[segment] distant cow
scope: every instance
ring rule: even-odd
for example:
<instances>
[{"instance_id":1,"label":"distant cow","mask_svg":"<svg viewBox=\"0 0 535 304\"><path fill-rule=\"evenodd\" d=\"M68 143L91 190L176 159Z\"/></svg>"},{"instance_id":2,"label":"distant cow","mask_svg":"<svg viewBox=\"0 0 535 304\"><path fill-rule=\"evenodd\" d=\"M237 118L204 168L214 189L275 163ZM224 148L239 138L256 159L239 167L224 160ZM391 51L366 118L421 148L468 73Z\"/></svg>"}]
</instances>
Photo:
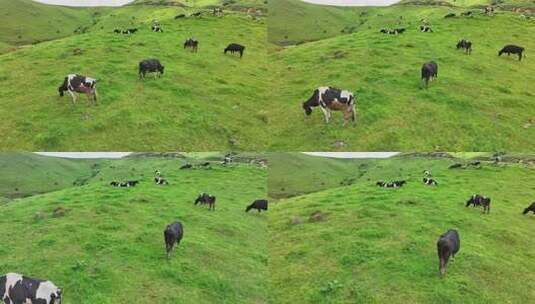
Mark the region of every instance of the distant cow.
<instances>
[{"instance_id":1,"label":"distant cow","mask_svg":"<svg viewBox=\"0 0 535 304\"><path fill-rule=\"evenodd\" d=\"M432 81L433 79L438 77L438 67L437 63L433 61L429 61L429 62L423 64L422 68L421 69L421 78L424 83L426 88L428 87L428 84L430 80Z\"/></svg>"},{"instance_id":2,"label":"distant cow","mask_svg":"<svg viewBox=\"0 0 535 304\"><path fill-rule=\"evenodd\" d=\"M154 178L155 183L159 185L167 185L169 184L167 180L159 176L158 176Z\"/></svg>"},{"instance_id":3,"label":"distant cow","mask_svg":"<svg viewBox=\"0 0 535 304\"><path fill-rule=\"evenodd\" d=\"M245 212L249 212L251 209L255 209L259 212L263 211L261 210L267 211L268 209L268 201L264 199L254 200L250 205L249 204L246 208Z\"/></svg>"},{"instance_id":4,"label":"distant cow","mask_svg":"<svg viewBox=\"0 0 535 304\"><path fill-rule=\"evenodd\" d=\"M426 25L421 25L420 27L420 31L423 32L433 32L433 31L430 26Z\"/></svg>"},{"instance_id":5,"label":"distant cow","mask_svg":"<svg viewBox=\"0 0 535 304\"><path fill-rule=\"evenodd\" d=\"M454 13L448 13L448 14L443 17L446 18L451 18L456 16L456 14Z\"/></svg>"},{"instance_id":6,"label":"distant cow","mask_svg":"<svg viewBox=\"0 0 535 304\"><path fill-rule=\"evenodd\" d=\"M491 6L485 7L484 11L486 13L484 14L491 15L494 13L494 7Z\"/></svg>"},{"instance_id":7,"label":"distant cow","mask_svg":"<svg viewBox=\"0 0 535 304\"><path fill-rule=\"evenodd\" d=\"M200 17L202 13L203 12L194 12L196 13L192 13L190 16L196 17Z\"/></svg>"},{"instance_id":8,"label":"distant cow","mask_svg":"<svg viewBox=\"0 0 535 304\"><path fill-rule=\"evenodd\" d=\"M240 54L240 58L242 58L245 48L245 46L238 44L234 43L230 43L224 50L224 54L228 53L229 51L232 55L233 54L236 52L238 52Z\"/></svg>"},{"instance_id":9,"label":"distant cow","mask_svg":"<svg viewBox=\"0 0 535 304\"><path fill-rule=\"evenodd\" d=\"M141 61L139 64L139 75L140 79L144 79L147 72L148 73L156 73L156 76L159 77L164 73L164 67L160 62L158 59L148 59Z\"/></svg>"},{"instance_id":10,"label":"distant cow","mask_svg":"<svg viewBox=\"0 0 535 304\"><path fill-rule=\"evenodd\" d=\"M174 18L175 20L178 19L184 18L187 16L184 14L178 14L180 15L176 15Z\"/></svg>"},{"instance_id":11,"label":"distant cow","mask_svg":"<svg viewBox=\"0 0 535 304\"><path fill-rule=\"evenodd\" d=\"M445 233L440 236L437 242L437 249L439 260L439 270L441 275L444 275L446 273L446 269L450 256L454 258L458 252L460 248L460 240L458 232L454 229L450 229Z\"/></svg>"},{"instance_id":12,"label":"distant cow","mask_svg":"<svg viewBox=\"0 0 535 304\"><path fill-rule=\"evenodd\" d=\"M185 41L184 45L184 49L189 48L190 48L192 52L197 52L198 50L198 46L199 42L196 40L192 38L189 38Z\"/></svg>"},{"instance_id":13,"label":"distant cow","mask_svg":"<svg viewBox=\"0 0 535 304\"><path fill-rule=\"evenodd\" d=\"M519 58L519 60L520 62L523 56L524 48L516 45L506 45L499 51L498 55L500 56L504 53L505 53L509 56L511 54L517 54Z\"/></svg>"},{"instance_id":14,"label":"distant cow","mask_svg":"<svg viewBox=\"0 0 535 304\"><path fill-rule=\"evenodd\" d=\"M534 213L535 215L535 202L533 202L530 206L524 209L523 213L524 215L530 212L530 211Z\"/></svg>"},{"instance_id":15,"label":"distant cow","mask_svg":"<svg viewBox=\"0 0 535 304\"><path fill-rule=\"evenodd\" d=\"M2 303L11 304L62 304L62 290L56 286L53 282L46 280L35 279L15 273L8 273L5 275L0 277L0 299Z\"/></svg>"},{"instance_id":16,"label":"distant cow","mask_svg":"<svg viewBox=\"0 0 535 304\"><path fill-rule=\"evenodd\" d=\"M315 90L310 98L302 104L302 106L307 116L312 113L312 108L319 106L323 113L326 123L329 123L331 115L331 111L342 111L344 115L344 125L351 119L354 123L356 120L356 98L352 92L346 90L342 90L332 87L320 87Z\"/></svg>"},{"instance_id":17,"label":"distant cow","mask_svg":"<svg viewBox=\"0 0 535 304\"><path fill-rule=\"evenodd\" d=\"M428 170L424 170L423 173L425 177L430 177L432 175L430 171Z\"/></svg>"},{"instance_id":18,"label":"distant cow","mask_svg":"<svg viewBox=\"0 0 535 304\"><path fill-rule=\"evenodd\" d=\"M163 33L163 30L160 25L152 25L151 30L154 32L158 32Z\"/></svg>"},{"instance_id":19,"label":"distant cow","mask_svg":"<svg viewBox=\"0 0 535 304\"><path fill-rule=\"evenodd\" d=\"M472 16L473 12L471 11L468 11L461 13L461 16Z\"/></svg>"},{"instance_id":20,"label":"distant cow","mask_svg":"<svg viewBox=\"0 0 535 304\"><path fill-rule=\"evenodd\" d=\"M130 181L120 182L114 181L110 182L110 185L116 187L134 187L140 182L136 180L132 180L134 181Z\"/></svg>"},{"instance_id":21,"label":"distant cow","mask_svg":"<svg viewBox=\"0 0 535 304\"><path fill-rule=\"evenodd\" d=\"M376 183L377 186L387 188L399 188L403 186L403 185L407 182L403 180L401 181L393 181L389 182L379 181Z\"/></svg>"},{"instance_id":22,"label":"distant cow","mask_svg":"<svg viewBox=\"0 0 535 304\"><path fill-rule=\"evenodd\" d=\"M488 197L482 196L478 194L474 194L468 199L466 203L466 207L472 205L472 207L477 207L482 206L483 208L483 213L490 213L490 209L491 199Z\"/></svg>"},{"instance_id":23,"label":"distant cow","mask_svg":"<svg viewBox=\"0 0 535 304\"><path fill-rule=\"evenodd\" d=\"M175 247L179 245L184 233L183 226L179 221L174 222L174 223L167 225L164 231L164 239L165 241L167 258L169 258L171 253L174 249Z\"/></svg>"},{"instance_id":24,"label":"distant cow","mask_svg":"<svg viewBox=\"0 0 535 304\"><path fill-rule=\"evenodd\" d=\"M449 166L449 169L455 169L462 168L463 166L462 164L458 163L454 164L453 164Z\"/></svg>"},{"instance_id":25,"label":"distant cow","mask_svg":"<svg viewBox=\"0 0 535 304\"><path fill-rule=\"evenodd\" d=\"M435 179L424 177L423 179L423 183L426 185L431 185L438 186L438 184Z\"/></svg>"},{"instance_id":26,"label":"distant cow","mask_svg":"<svg viewBox=\"0 0 535 304\"><path fill-rule=\"evenodd\" d=\"M200 203L202 205L208 205L208 209L216 211L215 210L216 197L208 194L207 193L203 193L198 196L194 203L194 205L196 205Z\"/></svg>"},{"instance_id":27,"label":"distant cow","mask_svg":"<svg viewBox=\"0 0 535 304\"><path fill-rule=\"evenodd\" d=\"M127 29L122 31L122 34L133 34L137 32L139 30L135 28L130 28L132 29Z\"/></svg>"},{"instance_id":28,"label":"distant cow","mask_svg":"<svg viewBox=\"0 0 535 304\"><path fill-rule=\"evenodd\" d=\"M72 99L72 103L75 104L77 99L76 93L82 93L87 95L89 101L96 105L97 99L96 79L76 74L70 74L64 78L64 82L58 88L59 95L62 97L64 96L64 92L67 91L71 95Z\"/></svg>"},{"instance_id":29,"label":"distant cow","mask_svg":"<svg viewBox=\"0 0 535 304\"><path fill-rule=\"evenodd\" d=\"M469 41L464 39L462 39L457 43L456 48L459 49L464 49L466 54L471 54L472 48L472 42Z\"/></svg>"},{"instance_id":30,"label":"distant cow","mask_svg":"<svg viewBox=\"0 0 535 304\"><path fill-rule=\"evenodd\" d=\"M114 29L114 33L120 33L123 32L119 29Z\"/></svg>"}]
</instances>

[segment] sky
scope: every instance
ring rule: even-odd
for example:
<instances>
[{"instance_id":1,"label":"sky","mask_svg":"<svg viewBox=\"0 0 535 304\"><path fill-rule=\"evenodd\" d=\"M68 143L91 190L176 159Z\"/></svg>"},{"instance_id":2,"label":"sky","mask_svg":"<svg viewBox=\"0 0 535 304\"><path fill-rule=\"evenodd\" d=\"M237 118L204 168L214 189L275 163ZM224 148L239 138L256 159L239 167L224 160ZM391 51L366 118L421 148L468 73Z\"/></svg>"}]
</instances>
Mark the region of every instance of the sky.
<instances>
[{"instance_id":1,"label":"sky","mask_svg":"<svg viewBox=\"0 0 535 304\"><path fill-rule=\"evenodd\" d=\"M401 0L301 0L309 3L329 5L344 6L387 6L398 2Z\"/></svg>"},{"instance_id":2,"label":"sky","mask_svg":"<svg viewBox=\"0 0 535 304\"><path fill-rule=\"evenodd\" d=\"M132 152L35 152L38 154L48 156L67 158L79 158L83 159L94 158L120 158L130 154Z\"/></svg>"},{"instance_id":3,"label":"sky","mask_svg":"<svg viewBox=\"0 0 535 304\"><path fill-rule=\"evenodd\" d=\"M399 152L302 152L305 154L309 155L326 157L339 158L387 158L399 154Z\"/></svg>"},{"instance_id":4,"label":"sky","mask_svg":"<svg viewBox=\"0 0 535 304\"><path fill-rule=\"evenodd\" d=\"M120 6L133 1L134 0L35 0L33 1L50 4L55 4L71 6Z\"/></svg>"}]
</instances>

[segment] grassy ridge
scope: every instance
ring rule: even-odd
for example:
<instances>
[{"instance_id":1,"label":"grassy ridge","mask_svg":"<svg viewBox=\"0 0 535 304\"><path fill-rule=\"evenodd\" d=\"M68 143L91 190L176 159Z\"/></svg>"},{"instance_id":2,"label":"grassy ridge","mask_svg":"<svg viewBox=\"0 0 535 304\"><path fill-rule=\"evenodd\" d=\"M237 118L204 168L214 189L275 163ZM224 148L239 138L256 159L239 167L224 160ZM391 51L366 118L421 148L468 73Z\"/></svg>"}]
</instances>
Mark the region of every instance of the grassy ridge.
<instances>
[{"instance_id":1,"label":"grassy ridge","mask_svg":"<svg viewBox=\"0 0 535 304\"><path fill-rule=\"evenodd\" d=\"M531 34L535 32L535 25L511 13L502 13L492 17L478 15L473 18L443 19L451 9L446 7L394 6L369 11L366 23L351 34L286 48L270 55L277 87L273 100L278 103L268 111L273 118L271 131L276 134L272 149L385 151L383 150L422 150L491 151L505 148L520 151L529 151L534 145L524 139L535 136L532 121L535 114L532 104L535 98L528 85L535 80L533 75L534 63L528 58L522 62L506 57L497 57L498 50L506 44L513 43L524 46L528 51L535 48ZM326 127L320 111L315 111L310 119L303 119L301 103L309 97L316 87L329 85L353 90L357 95L357 125L341 128L341 113L335 113L333 122ZM420 66L428 60L435 60L439 66L439 78L426 90L420 87ZM474 51L470 57L455 49L456 42L463 37L474 42ZM408 27L405 34L397 36L378 33L381 27ZM416 29L422 17L429 19L436 33L421 33ZM314 14L305 17L314 20Z\"/></svg>"},{"instance_id":2,"label":"grassy ridge","mask_svg":"<svg viewBox=\"0 0 535 304\"><path fill-rule=\"evenodd\" d=\"M127 6L100 18L100 23L85 34L40 44L20 51L0 56L0 84L3 88L0 129L4 135L0 141L2 147L29 150L123 151L128 150L210 150L226 147L246 150L265 146L267 117L262 106L266 78L265 27L262 20L253 21L244 14L228 14L223 18L209 17L198 19L172 20L173 15L183 10L170 7L149 7ZM101 103L98 107L89 107L83 95L76 107L69 106L70 98L58 99L57 88L66 74L75 72L98 78ZM167 67L161 79L138 80L137 67L139 60L157 57ZM223 50L231 41L246 45L246 53L241 61L236 55L223 55ZM182 50L182 42L191 35L200 40L199 53L195 54ZM140 27L140 32L130 36L112 34L113 28ZM165 32L161 34L150 32L150 23L157 18L162 24ZM82 55L75 55L75 49L81 49ZM25 90L19 89L23 82Z\"/></svg>"},{"instance_id":3,"label":"grassy ridge","mask_svg":"<svg viewBox=\"0 0 535 304\"><path fill-rule=\"evenodd\" d=\"M482 169L457 170L446 169L452 160L397 157L382 161L374 161L363 172L365 176L349 187L340 187L283 200L271 207L269 225L271 233L269 267L272 283L270 301L276 303L414 303L527 303L535 294L529 282L533 281L535 270L530 262L535 251L530 235L535 223L532 216L522 216L521 211L535 198L533 168L515 165L496 166L484 165ZM460 230L461 249L454 262L450 263L447 276L441 280L438 275L438 259L436 255L436 241L439 235L452 226ZM464 207L465 199L473 193L482 193L493 198L491 215L482 215L480 210ZM397 190L378 188L373 183L378 179L409 178L407 186ZM429 168L439 183L437 188L424 186L420 181L421 171ZM315 210L326 214L325 221L309 222L308 218ZM299 222L296 218L301 218L303 224L289 224Z\"/></svg>"},{"instance_id":4,"label":"grassy ridge","mask_svg":"<svg viewBox=\"0 0 535 304\"><path fill-rule=\"evenodd\" d=\"M3 245L0 249L0 274L12 271L52 280L65 289L66 303L185 303L265 303L266 291L260 283L267 274L266 219L263 215L243 213L245 207L251 200L266 196L266 171L246 164L227 167L216 166L211 170L177 170L186 160L135 157L103 163L98 174L85 185L22 199L0 206L2 217L0 227L5 233L0 238ZM170 260L166 261L162 234L165 225L176 219L183 221L185 233L184 238ZM216 195L218 199L216 212L209 212L206 208L193 206L193 200L200 191L207 191ZM138 178L142 181L136 188L116 188L108 186L109 180ZM154 169L159 169L170 182L170 186L157 186L152 181ZM53 211L57 206L68 210L63 217L52 217Z\"/></svg>"}]
</instances>

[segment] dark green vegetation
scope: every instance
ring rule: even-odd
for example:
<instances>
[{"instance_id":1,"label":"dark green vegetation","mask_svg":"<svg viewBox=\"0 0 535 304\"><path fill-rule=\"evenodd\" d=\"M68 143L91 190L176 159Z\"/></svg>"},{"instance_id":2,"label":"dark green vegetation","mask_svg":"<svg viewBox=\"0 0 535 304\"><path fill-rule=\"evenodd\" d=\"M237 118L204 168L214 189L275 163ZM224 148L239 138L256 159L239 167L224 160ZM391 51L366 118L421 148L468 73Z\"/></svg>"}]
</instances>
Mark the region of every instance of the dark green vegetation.
<instances>
[{"instance_id":1,"label":"dark green vegetation","mask_svg":"<svg viewBox=\"0 0 535 304\"><path fill-rule=\"evenodd\" d=\"M101 11L84 33L34 45L0 56L0 85L1 89L0 130L2 134L0 145L5 149L15 148L25 150L84 151L167 150L202 151L222 149L226 147L242 150L265 147L268 141L266 126L268 122L265 105L267 71L265 46L266 28L262 13L245 13L227 9L223 18L207 14L200 18L173 19L178 14L189 14L202 9L178 6L130 5L114 9L108 8ZM60 99L57 90L66 74L78 73L98 79L99 106L89 106L85 96L80 96L77 106L71 106L69 96ZM138 62L148 58L158 58L165 67L165 74L158 80L148 77L145 81L138 80ZM223 53L224 47L233 42L247 46L243 57ZM192 36L200 41L199 52L195 54L182 49L183 41ZM131 36L112 33L115 28L139 28L139 32ZM150 29L153 20L159 20L165 33L153 33Z\"/></svg>"},{"instance_id":2,"label":"dark green vegetation","mask_svg":"<svg viewBox=\"0 0 535 304\"><path fill-rule=\"evenodd\" d=\"M143 154L116 160L90 160L97 174L84 182L83 186L71 186L61 190L14 200L0 206L0 244L0 273L15 272L52 280L65 291L65 303L93 304L144 303L265 303L268 291L261 285L267 275L267 220L264 214L245 214L244 209L252 200L266 197L266 171L255 166L239 163L225 167L215 163L210 170L177 170L181 164L206 162L206 158L177 158ZM177 219L184 223L184 239L168 262L165 257L163 230L167 224ZM42 175L41 171L28 169L29 156L0 155L9 158L12 168L20 168L19 181L32 183ZM204 207L192 205L195 198L202 190L217 195L216 212L211 212ZM66 164L69 160L53 160L37 158L31 165L59 172L61 166L79 166ZM115 188L108 185L111 180L141 179L141 183L136 188ZM152 180L155 169L160 169L171 185L158 187ZM64 176L49 176L52 182L70 178L67 172ZM208 160L215 159L215 155L209 155ZM86 170L79 170L83 177Z\"/></svg>"},{"instance_id":3,"label":"dark green vegetation","mask_svg":"<svg viewBox=\"0 0 535 304\"><path fill-rule=\"evenodd\" d=\"M529 84L535 82L535 62L528 56L535 47L535 22L511 11L499 11L493 16L483 15L479 9L473 17L442 18L450 12L460 13L475 8L443 6L399 5L380 8L336 8L302 4L295 0L274 0L270 4L269 37L272 48L269 59L277 89L271 99L273 106L269 108L270 128L274 136L271 149L380 151L389 150L421 150L492 151L504 148L519 151L528 151L534 148L535 142L526 140L535 136L533 125L535 95ZM304 119L301 104L312 95L314 88L329 85L354 91L357 95L357 126L341 127L341 113L334 113L334 119L329 126L325 126L321 112L316 109L308 119ZM426 90L420 87L420 67L429 60L437 61L439 68L439 78ZM498 51L505 45L510 43L524 46L528 57L520 63L515 57L497 56ZM474 44L472 55L468 56L454 48L460 38L470 39ZM386 35L378 32L382 28L406 27L408 31L401 35ZM434 33L419 33L420 19L429 20Z\"/></svg>"},{"instance_id":4,"label":"dark green vegetation","mask_svg":"<svg viewBox=\"0 0 535 304\"><path fill-rule=\"evenodd\" d=\"M497 165L484 161L482 168L454 170L447 169L452 163L473 161L465 154L463 159L440 157L405 155L384 160L348 161L347 166L354 169L356 180L351 186L333 188L282 200L270 206L269 270L272 281L271 303L529 303L534 295L535 267L531 261L535 254L532 232L535 227L535 217L521 215L523 209L535 199L533 156L525 157L517 155L505 158L517 161ZM449 264L447 276L439 278L436 244L439 235L449 228L458 228L461 238L461 249L455 260ZM480 209L463 207L467 199L474 192L492 197L491 215L482 215ZM377 188L374 182L378 180L407 179L409 184L399 189ZM311 172L324 166L321 158L301 159L301 170ZM272 179L285 178L287 187L296 187L306 182L299 178L295 180L287 177L294 171L290 168L288 172L279 171ZM430 170L439 184L438 188L421 184L422 170ZM310 221L310 215L318 211L323 214ZM338 181L346 178L347 172L341 172ZM284 161L284 156L279 156L277 161ZM290 162L297 158L290 154ZM478 159L488 159L478 154Z\"/></svg>"}]
</instances>

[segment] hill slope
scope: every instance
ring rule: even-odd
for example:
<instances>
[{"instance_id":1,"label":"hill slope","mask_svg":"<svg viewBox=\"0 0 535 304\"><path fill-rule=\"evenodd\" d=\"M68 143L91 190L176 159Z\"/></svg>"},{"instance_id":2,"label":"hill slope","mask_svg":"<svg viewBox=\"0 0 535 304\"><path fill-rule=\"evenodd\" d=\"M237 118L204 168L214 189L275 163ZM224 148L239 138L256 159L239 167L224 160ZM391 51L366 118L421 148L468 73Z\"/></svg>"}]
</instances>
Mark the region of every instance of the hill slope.
<instances>
[{"instance_id":1,"label":"hill slope","mask_svg":"<svg viewBox=\"0 0 535 304\"><path fill-rule=\"evenodd\" d=\"M0 237L0 273L17 272L52 280L65 290L65 303L152 303L264 303L267 296L266 291L260 283L266 275L266 218L262 215L244 213L244 207L254 199L266 197L265 171L249 165L235 165L231 167L216 166L210 170L177 170L185 160L154 158L129 158L108 162L88 184L19 200L0 206L0 229L5 232ZM166 260L162 233L165 225L177 219L184 223L184 239L169 261ZM217 195L216 212L210 212L206 208L192 205L194 199L201 190ZM115 188L108 185L110 180L120 180L140 177L141 182L136 188ZM154 168L160 169L171 185L159 187L152 182ZM59 207L66 210L64 214L54 217L54 210Z\"/></svg>"},{"instance_id":2,"label":"hill slope","mask_svg":"<svg viewBox=\"0 0 535 304\"><path fill-rule=\"evenodd\" d=\"M534 169L516 165L497 166L485 165L480 169L452 170L446 169L452 160L397 157L383 161L377 160L364 170L365 176L350 187L340 187L283 200L272 206L269 221L270 232L269 267L272 281L270 301L274 303L500 303L508 302L517 303L528 302L535 295L531 283L535 278L535 268L531 262L535 248L530 236L535 224L534 216L522 216L521 211L535 198ZM437 237L449 228L458 228L461 238L461 250L449 267L445 278L438 278ZM466 200L472 193L480 193L492 197L492 209L490 215L482 215L480 210L463 206ZM399 189L378 188L373 183L379 178L386 179L408 178L408 185ZM429 187L422 184L420 178L424 169L430 169L440 186ZM317 210L324 214L324 221L312 222L307 219Z\"/></svg>"},{"instance_id":3,"label":"hill slope","mask_svg":"<svg viewBox=\"0 0 535 304\"><path fill-rule=\"evenodd\" d=\"M530 38L535 31L535 24L512 13L503 12L492 17L480 15L470 18L443 19L452 9L446 7L410 6L394 6L369 10L364 24L357 26L354 33L290 47L270 54L276 91L272 100L277 103L269 109L269 116L274 117L271 129L276 135L271 149L330 150L374 151L397 150L415 150L492 151L502 149L528 151L535 146L524 139L535 136L533 125L535 96L529 86L534 80L535 63L528 58L520 62L512 57L498 57L497 53L504 45L512 43L522 45L526 50L535 49L534 41ZM304 120L301 104L312 95L314 89L325 84L354 91L357 95L357 126L341 127L341 113L335 113L330 127L325 125L320 111L315 111L310 118ZM429 60L437 61L439 68L439 77L427 90L420 87L420 67ZM475 43L472 55L468 56L455 49L456 42L463 37ZM386 35L378 32L383 27L407 27L407 32L401 35ZM428 19L434 29L435 33L420 33L417 28L422 17ZM454 9L458 14L465 9Z\"/></svg>"}]
</instances>

